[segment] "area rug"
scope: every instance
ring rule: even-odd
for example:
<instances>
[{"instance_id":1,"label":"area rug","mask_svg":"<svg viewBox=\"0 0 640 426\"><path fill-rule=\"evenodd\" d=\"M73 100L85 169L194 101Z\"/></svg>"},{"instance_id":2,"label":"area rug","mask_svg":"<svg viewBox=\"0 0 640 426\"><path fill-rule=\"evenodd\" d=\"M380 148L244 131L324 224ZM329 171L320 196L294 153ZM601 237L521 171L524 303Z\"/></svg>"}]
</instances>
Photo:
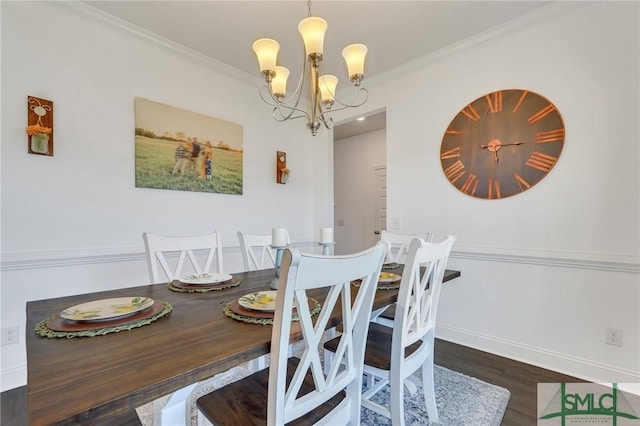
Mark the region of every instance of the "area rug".
<instances>
[{"instance_id":1,"label":"area rug","mask_svg":"<svg viewBox=\"0 0 640 426\"><path fill-rule=\"evenodd\" d=\"M510 397L508 390L439 366L434 366L434 376L436 399L440 426L496 426L500 425ZM234 374L235 368L200 384L186 400L186 424L192 426L207 424L196 408L195 401L199 396L250 374L248 370ZM419 386L414 396L405 390L405 426L430 425L426 409L422 388ZM137 409L143 426L156 426L161 425L159 412L153 413L161 408L168 397L156 402L154 411L154 402ZM391 425L391 420L366 408L362 408L361 426ZM388 387L379 392L372 400L384 405L390 396ZM421 375L419 369L415 376Z\"/></svg>"},{"instance_id":2,"label":"area rug","mask_svg":"<svg viewBox=\"0 0 640 426\"><path fill-rule=\"evenodd\" d=\"M501 422L510 397L510 392L505 389L439 366L434 366L434 377L436 400L439 418L439 425L456 426L499 426ZM425 404L422 388L420 386L414 396L405 390L405 422L406 426L423 425L430 425ZM366 408L362 408L361 425L366 426L391 425L391 420ZM389 398L389 386L374 396L373 401L385 405Z\"/></svg>"}]
</instances>

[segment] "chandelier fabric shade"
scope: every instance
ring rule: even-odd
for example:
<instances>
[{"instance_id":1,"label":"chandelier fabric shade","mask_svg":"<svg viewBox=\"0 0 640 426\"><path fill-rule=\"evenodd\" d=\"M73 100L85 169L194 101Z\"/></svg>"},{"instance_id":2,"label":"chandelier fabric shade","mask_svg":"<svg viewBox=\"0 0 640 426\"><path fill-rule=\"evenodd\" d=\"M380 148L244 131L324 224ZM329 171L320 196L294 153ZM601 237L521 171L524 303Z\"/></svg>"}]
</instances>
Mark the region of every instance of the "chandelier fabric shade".
<instances>
[{"instance_id":1,"label":"chandelier fabric shade","mask_svg":"<svg viewBox=\"0 0 640 426\"><path fill-rule=\"evenodd\" d=\"M355 90L351 102L345 102L335 97L339 79L333 75L322 75L320 68L324 55L324 39L328 26L327 22L319 17L311 16L311 2L308 1L309 16L297 25L305 47L305 57L300 77L294 93L287 97L287 82L290 73L288 69L277 64L277 57L280 47L278 41L268 38L260 38L253 43L253 49L257 57L261 73L267 84L261 88L260 95L264 102L273 106L273 118L277 121L284 121L297 118L306 118L308 127L314 137L323 124L328 130L333 126L333 120L327 114L347 108L358 107L366 102L369 93L360 84L364 77L364 63L368 48L363 44L352 44L343 49L342 54L347 66L348 76ZM301 106L301 91L306 76L310 90L310 104L307 110ZM309 67L307 75L307 63Z\"/></svg>"}]
</instances>

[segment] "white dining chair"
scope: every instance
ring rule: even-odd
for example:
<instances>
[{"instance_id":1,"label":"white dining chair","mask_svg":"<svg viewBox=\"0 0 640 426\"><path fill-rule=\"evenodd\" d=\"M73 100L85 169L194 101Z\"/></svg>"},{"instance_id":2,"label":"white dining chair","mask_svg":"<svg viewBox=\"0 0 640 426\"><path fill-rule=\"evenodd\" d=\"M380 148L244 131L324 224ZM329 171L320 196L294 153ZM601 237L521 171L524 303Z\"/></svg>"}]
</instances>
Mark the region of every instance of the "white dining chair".
<instances>
[{"instance_id":1,"label":"white dining chair","mask_svg":"<svg viewBox=\"0 0 640 426\"><path fill-rule=\"evenodd\" d=\"M261 270L261 269L275 268L276 260L274 252L271 247L272 243L272 234L252 234L241 231L238 231L237 234L240 245L243 261L245 271ZM268 356L265 355L250 361L249 367L251 371L256 371L264 369L268 364ZM287 245L291 243L288 231L286 231L286 237Z\"/></svg>"},{"instance_id":2,"label":"white dining chair","mask_svg":"<svg viewBox=\"0 0 640 426\"><path fill-rule=\"evenodd\" d=\"M414 238L421 238L428 242L432 242L436 233L426 233L414 235L392 233L382 229L381 236L381 240L390 242L390 248L385 259L385 263L401 263L405 261L409 246ZM392 327L394 314L395 304L378 309L372 312L372 321Z\"/></svg>"},{"instance_id":3,"label":"white dining chair","mask_svg":"<svg viewBox=\"0 0 640 426\"><path fill-rule=\"evenodd\" d=\"M244 267L245 271L265 269L274 267L276 261L274 252L271 247L272 241L272 234L252 234L241 231L238 231L237 234L240 244ZM291 243L288 231L286 236L287 244Z\"/></svg>"},{"instance_id":4,"label":"white dining chair","mask_svg":"<svg viewBox=\"0 0 640 426\"><path fill-rule=\"evenodd\" d=\"M175 280L189 273L201 274L211 272L223 273L222 243L220 233L215 231L209 234L193 236L164 236L147 233L143 234L150 280L154 283L160 283Z\"/></svg>"},{"instance_id":5,"label":"white dining chair","mask_svg":"<svg viewBox=\"0 0 640 426\"><path fill-rule=\"evenodd\" d=\"M404 387L406 379L423 388L428 416L430 423L438 423L433 377L433 363L436 314L444 273L455 237L451 236L441 243L429 243L422 239L415 238L410 245L400 286L393 329L377 323L371 323L366 342L364 374L373 377L363 394L362 405L391 419L393 425L404 425ZM384 406L374 401L372 397L388 385L390 386L389 406ZM324 344L328 352L336 352L339 342L332 340ZM420 367L422 375L420 380L413 375ZM425 268L425 272L421 274L421 267Z\"/></svg>"},{"instance_id":6,"label":"white dining chair","mask_svg":"<svg viewBox=\"0 0 640 426\"><path fill-rule=\"evenodd\" d=\"M403 263L406 258L411 241L415 238L421 238L430 243L434 237L434 233L410 234L402 234L390 232L386 230L382 230L381 233L380 240L384 241L388 241L391 245L386 257L385 262L392 262Z\"/></svg>"},{"instance_id":7,"label":"white dining chair","mask_svg":"<svg viewBox=\"0 0 640 426\"><path fill-rule=\"evenodd\" d=\"M369 249L352 255L324 256L303 253L296 249L285 249L283 257L272 335L270 367L199 398L197 404L207 419L214 424L250 425L265 424L272 426L292 423L297 424L356 425L360 424L362 373L365 341L374 297L387 243L381 242ZM339 339L335 361L324 373L320 355L321 339L335 308L339 310L344 330ZM299 328L303 337L304 347L300 358L288 357L294 302L299 320ZM318 290L326 294L319 314L314 318L309 307L309 292ZM362 279L362 283L353 299L351 280Z\"/></svg>"},{"instance_id":8,"label":"white dining chair","mask_svg":"<svg viewBox=\"0 0 640 426\"><path fill-rule=\"evenodd\" d=\"M174 280L188 274L200 274L212 272L223 273L222 245L220 233L215 231L209 234L193 236L164 236L147 233L143 233L149 277L152 283L161 283ZM169 397L161 398L153 402L154 412L158 414L154 416L154 425L184 426L188 425L187 420L188 409L186 401L193 390L199 384L195 383L172 393Z\"/></svg>"}]
</instances>

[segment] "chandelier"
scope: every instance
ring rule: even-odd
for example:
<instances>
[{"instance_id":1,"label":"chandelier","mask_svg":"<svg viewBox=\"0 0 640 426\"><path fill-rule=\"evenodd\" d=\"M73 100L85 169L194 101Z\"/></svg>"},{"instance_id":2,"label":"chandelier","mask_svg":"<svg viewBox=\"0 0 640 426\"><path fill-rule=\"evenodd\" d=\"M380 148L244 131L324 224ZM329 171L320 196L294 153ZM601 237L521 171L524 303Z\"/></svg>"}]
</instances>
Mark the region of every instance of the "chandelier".
<instances>
[{"instance_id":1,"label":"chandelier","mask_svg":"<svg viewBox=\"0 0 640 426\"><path fill-rule=\"evenodd\" d=\"M267 84L259 89L262 100L273 107L273 118L277 121L282 122L291 119L306 118L308 127L314 137L323 123L328 130L332 127L333 121L327 114L351 107L358 107L366 102L368 95L367 90L359 85L364 77L364 62L368 47L362 44L351 44L343 49L342 54L346 62L349 78L355 88L351 102L344 102L335 97L338 78L333 75L322 75L320 65L323 59L323 50L324 36L327 29L327 23L323 18L311 16L311 1L308 1L308 17L299 22L298 28L303 40L306 53L297 87L293 94L287 97L286 89L289 70L282 66L276 65L279 43L275 40L267 38L258 39L253 44L253 49L257 56L261 73ZM307 62L309 66L309 79L308 83L311 93L309 109L305 110L300 105L302 88L307 70Z\"/></svg>"}]
</instances>

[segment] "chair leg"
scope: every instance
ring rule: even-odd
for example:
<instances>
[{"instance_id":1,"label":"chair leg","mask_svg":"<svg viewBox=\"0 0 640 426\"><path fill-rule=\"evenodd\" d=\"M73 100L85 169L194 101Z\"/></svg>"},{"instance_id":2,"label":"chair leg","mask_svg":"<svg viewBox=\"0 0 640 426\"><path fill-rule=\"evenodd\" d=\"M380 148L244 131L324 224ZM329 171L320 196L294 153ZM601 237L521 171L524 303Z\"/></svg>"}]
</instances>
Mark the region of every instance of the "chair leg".
<instances>
[{"instance_id":1,"label":"chair leg","mask_svg":"<svg viewBox=\"0 0 640 426\"><path fill-rule=\"evenodd\" d=\"M390 386L390 407L392 425L397 426L404 426L404 384L405 380L399 374L395 377L391 377L389 382Z\"/></svg>"},{"instance_id":2,"label":"chair leg","mask_svg":"<svg viewBox=\"0 0 640 426\"><path fill-rule=\"evenodd\" d=\"M434 385L433 364L433 358L429 358L422 366L422 375L423 389L427 411L430 423L438 423L439 419L437 410Z\"/></svg>"}]
</instances>

